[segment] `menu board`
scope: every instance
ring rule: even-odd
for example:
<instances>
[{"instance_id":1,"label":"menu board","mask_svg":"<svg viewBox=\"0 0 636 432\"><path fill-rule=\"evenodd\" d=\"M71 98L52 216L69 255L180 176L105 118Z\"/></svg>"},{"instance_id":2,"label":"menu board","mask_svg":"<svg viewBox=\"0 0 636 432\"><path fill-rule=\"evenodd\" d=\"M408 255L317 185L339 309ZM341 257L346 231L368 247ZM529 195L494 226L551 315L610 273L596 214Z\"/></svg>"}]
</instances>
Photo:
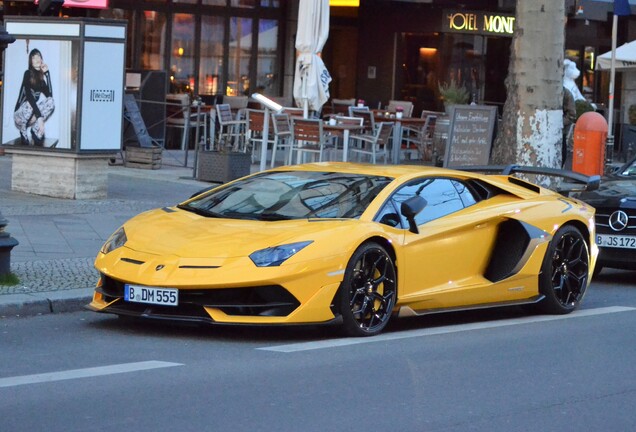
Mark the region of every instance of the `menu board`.
<instances>
[{"instance_id":1,"label":"menu board","mask_svg":"<svg viewBox=\"0 0 636 432\"><path fill-rule=\"evenodd\" d=\"M452 167L482 165L488 165L497 110L496 106L472 105L457 105L451 108L448 138L445 152L444 167Z\"/></svg>"}]
</instances>

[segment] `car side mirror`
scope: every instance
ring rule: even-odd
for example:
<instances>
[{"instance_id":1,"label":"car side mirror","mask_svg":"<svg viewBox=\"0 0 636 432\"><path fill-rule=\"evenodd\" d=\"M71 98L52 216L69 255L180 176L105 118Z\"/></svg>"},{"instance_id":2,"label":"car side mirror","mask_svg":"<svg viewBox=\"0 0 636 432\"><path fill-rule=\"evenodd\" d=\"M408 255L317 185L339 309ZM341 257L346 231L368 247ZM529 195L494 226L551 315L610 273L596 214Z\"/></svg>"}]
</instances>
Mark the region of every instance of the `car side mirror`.
<instances>
[{"instance_id":1,"label":"car side mirror","mask_svg":"<svg viewBox=\"0 0 636 432\"><path fill-rule=\"evenodd\" d=\"M401 212L404 217L408 220L409 224L409 231L418 235L419 231L417 225L415 221L415 216L421 212L427 205L427 201L423 197L416 195L402 202L401 207Z\"/></svg>"}]
</instances>

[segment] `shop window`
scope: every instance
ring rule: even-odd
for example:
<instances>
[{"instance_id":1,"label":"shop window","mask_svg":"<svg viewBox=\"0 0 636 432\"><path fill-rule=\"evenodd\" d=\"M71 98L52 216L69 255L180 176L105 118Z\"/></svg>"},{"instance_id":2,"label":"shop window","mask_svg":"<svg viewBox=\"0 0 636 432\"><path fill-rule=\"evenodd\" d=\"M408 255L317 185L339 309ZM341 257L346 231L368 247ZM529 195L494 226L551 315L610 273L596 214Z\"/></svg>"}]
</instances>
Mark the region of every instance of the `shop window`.
<instances>
[{"instance_id":1,"label":"shop window","mask_svg":"<svg viewBox=\"0 0 636 432\"><path fill-rule=\"evenodd\" d=\"M252 45L252 19L236 17L231 17L230 22L229 61L228 68L228 80L225 94L232 96L249 94L250 84L249 74Z\"/></svg>"},{"instance_id":2,"label":"shop window","mask_svg":"<svg viewBox=\"0 0 636 432\"><path fill-rule=\"evenodd\" d=\"M162 13L154 11L144 11L142 16L141 31L142 46L141 65L141 69L160 70L164 70L164 51L166 43L166 16Z\"/></svg>"},{"instance_id":3,"label":"shop window","mask_svg":"<svg viewBox=\"0 0 636 432\"><path fill-rule=\"evenodd\" d=\"M274 20L259 20L258 46L257 79L256 91L271 96L277 96L279 87L278 60L278 21Z\"/></svg>"},{"instance_id":4,"label":"shop window","mask_svg":"<svg viewBox=\"0 0 636 432\"><path fill-rule=\"evenodd\" d=\"M198 90L199 94L209 95L222 94L224 88L222 83L223 71L223 58L224 18L216 16L203 16L201 19L200 62L199 73L199 85Z\"/></svg>"},{"instance_id":5,"label":"shop window","mask_svg":"<svg viewBox=\"0 0 636 432\"><path fill-rule=\"evenodd\" d=\"M177 93L183 92L192 93L194 89L195 81L194 61L195 55L195 19L194 15L188 14L174 14L172 25L172 40L170 56L170 92Z\"/></svg>"},{"instance_id":6,"label":"shop window","mask_svg":"<svg viewBox=\"0 0 636 432\"><path fill-rule=\"evenodd\" d=\"M255 8L260 2L260 0L231 0L231 6L234 7L251 8Z\"/></svg>"},{"instance_id":7,"label":"shop window","mask_svg":"<svg viewBox=\"0 0 636 432\"><path fill-rule=\"evenodd\" d=\"M596 59L595 55L596 53L594 47L586 46L584 50L582 86L582 93L588 101L594 101L595 78L595 74L594 69Z\"/></svg>"}]
</instances>

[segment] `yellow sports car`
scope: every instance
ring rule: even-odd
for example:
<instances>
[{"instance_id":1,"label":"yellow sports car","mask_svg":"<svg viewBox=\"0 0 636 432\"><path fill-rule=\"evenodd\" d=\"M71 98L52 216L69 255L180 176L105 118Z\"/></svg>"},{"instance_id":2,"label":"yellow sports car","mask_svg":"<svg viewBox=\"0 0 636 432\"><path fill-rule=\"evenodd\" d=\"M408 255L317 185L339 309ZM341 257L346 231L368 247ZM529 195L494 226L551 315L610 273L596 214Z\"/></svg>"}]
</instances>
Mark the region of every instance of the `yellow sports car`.
<instances>
[{"instance_id":1,"label":"yellow sports car","mask_svg":"<svg viewBox=\"0 0 636 432\"><path fill-rule=\"evenodd\" d=\"M268 325L338 323L347 335L366 336L380 333L392 316L409 316L462 309L529 304L546 313L567 314L580 304L588 286L598 252L595 240L594 209L586 204L512 176L517 167L509 167L504 175L491 175L433 167L372 165L342 163L316 163L268 170L207 190L176 206L147 211L129 220L106 241L94 263L101 276L89 308L95 311L129 316L226 324ZM590 186L599 182L568 173Z\"/></svg>"}]
</instances>

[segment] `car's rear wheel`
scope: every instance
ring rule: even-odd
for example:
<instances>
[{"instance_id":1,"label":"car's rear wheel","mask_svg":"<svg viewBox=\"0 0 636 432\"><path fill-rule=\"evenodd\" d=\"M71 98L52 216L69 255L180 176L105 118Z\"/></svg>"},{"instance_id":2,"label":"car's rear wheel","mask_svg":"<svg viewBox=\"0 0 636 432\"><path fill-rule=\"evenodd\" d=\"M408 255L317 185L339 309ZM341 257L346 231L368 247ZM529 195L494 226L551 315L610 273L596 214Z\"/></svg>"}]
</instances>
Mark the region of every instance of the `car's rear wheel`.
<instances>
[{"instance_id":1,"label":"car's rear wheel","mask_svg":"<svg viewBox=\"0 0 636 432\"><path fill-rule=\"evenodd\" d=\"M376 243L370 242L362 245L355 251L348 264L340 290L340 310L343 320L343 331L350 336L369 336L377 334L382 331L390 319L396 300L396 273L393 261L388 252L380 245Z\"/></svg>"},{"instance_id":2,"label":"car's rear wheel","mask_svg":"<svg viewBox=\"0 0 636 432\"><path fill-rule=\"evenodd\" d=\"M567 314L576 309L584 297L588 284L590 255L588 247L584 237L576 227L567 225L559 229L555 234L549 246L543 262L540 278L540 291L546 298L537 305L542 312L557 314Z\"/></svg>"}]
</instances>

